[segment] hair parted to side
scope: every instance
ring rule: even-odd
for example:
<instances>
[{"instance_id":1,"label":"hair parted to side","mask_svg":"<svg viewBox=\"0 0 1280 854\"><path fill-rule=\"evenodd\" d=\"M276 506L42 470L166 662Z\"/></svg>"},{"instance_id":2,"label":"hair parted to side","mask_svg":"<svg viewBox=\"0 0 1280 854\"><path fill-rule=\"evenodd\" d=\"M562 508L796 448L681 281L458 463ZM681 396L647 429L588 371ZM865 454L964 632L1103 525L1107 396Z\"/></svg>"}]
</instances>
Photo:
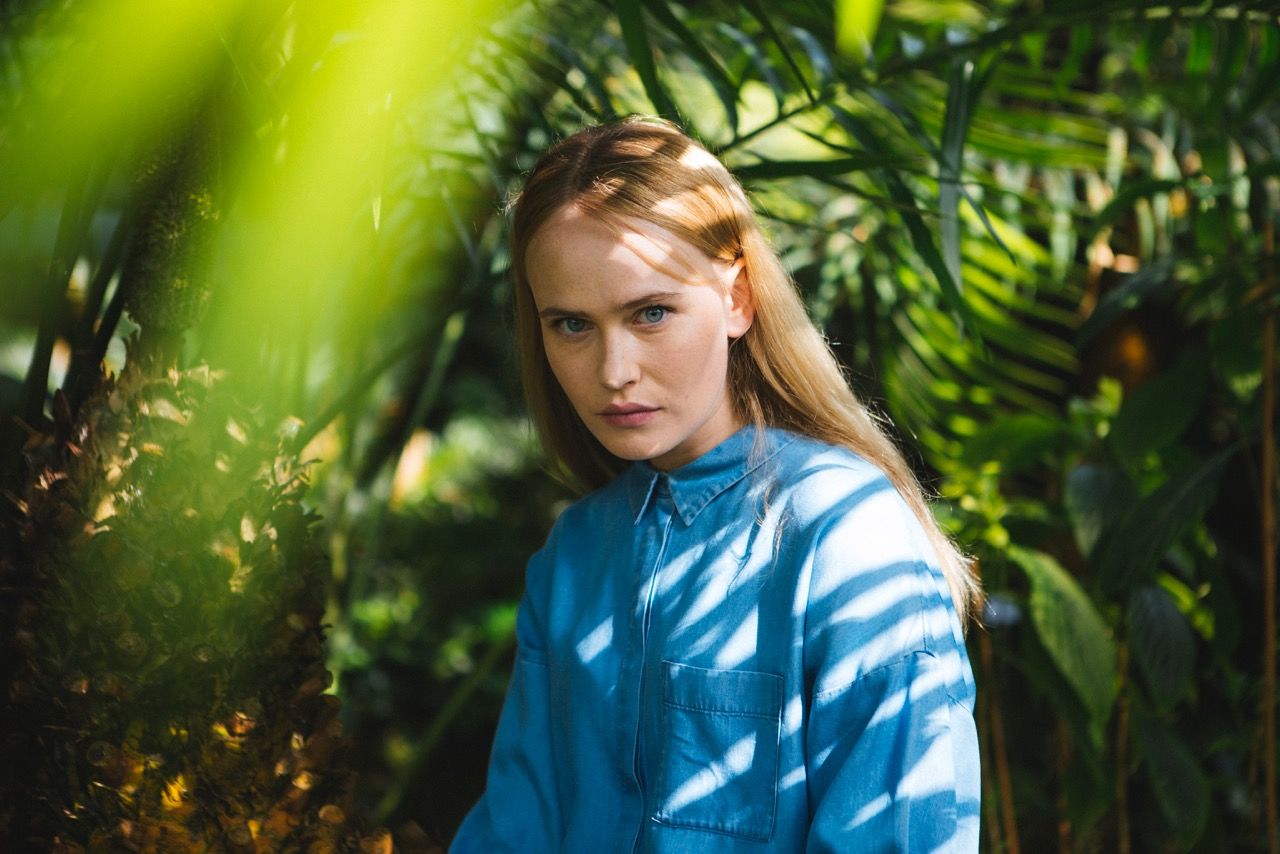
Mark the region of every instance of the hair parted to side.
<instances>
[{"instance_id":1,"label":"hair parted to side","mask_svg":"<svg viewBox=\"0 0 1280 854\"><path fill-rule=\"evenodd\" d=\"M545 355L539 319L526 272L526 253L534 234L555 213L569 205L612 224L631 217L665 228L715 259L731 262L743 257L755 315L749 330L729 348L730 397L741 420L757 425L778 427L850 449L882 469L916 514L935 547L963 626L980 600L980 587L969 562L940 529L906 460L875 417L854 395L824 337L810 320L796 288L761 230L744 190L722 163L671 123L648 117L631 117L613 123L585 128L555 144L541 156L514 202L510 236L515 288L515 323L523 384L532 421L554 465L563 466L587 488L601 487L629 464L609 453L582 423L554 376Z\"/></svg>"}]
</instances>

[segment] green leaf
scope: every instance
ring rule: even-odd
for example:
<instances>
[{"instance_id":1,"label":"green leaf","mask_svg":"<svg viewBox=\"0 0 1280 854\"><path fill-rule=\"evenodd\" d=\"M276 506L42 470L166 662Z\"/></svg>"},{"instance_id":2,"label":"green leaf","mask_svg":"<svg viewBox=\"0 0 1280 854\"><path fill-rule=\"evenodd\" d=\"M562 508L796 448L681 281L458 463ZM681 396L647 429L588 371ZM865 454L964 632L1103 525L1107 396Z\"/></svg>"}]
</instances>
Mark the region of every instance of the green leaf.
<instances>
[{"instance_id":1,"label":"green leaf","mask_svg":"<svg viewBox=\"0 0 1280 854\"><path fill-rule=\"evenodd\" d=\"M1168 293L1175 274L1176 263L1181 259L1175 255L1169 255L1145 266L1105 294L1087 319L1081 326L1076 337L1076 345L1081 348L1124 313L1136 307L1148 298Z\"/></svg>"},{"instance_id":2,"label":"green leaf","mask_svg":"<svg viewBox=\"0 0 1280 854\"><path fill-rule=\"evenodd\" d=\"M640 0L616 0L615 6L623 36L628 52L650 100L659 114L674 120L680 119L678 111L658 76Z\"/></svg>"},{"instance_id":3,"label":"green leaf","mask_svg":"<svg viewBox=\"0 0 1280 854\"><path fill-rule=\"evenodd\" d=\"M837 0L836 11L836 40L838 51L859 60L869 55L880 21L883 9L883 0Z\"/></svg>"},{"instance_id":4,"label":"green leaf","mask_svg":"<svg viewBox=\"0 0 1280 854\"><path fill-rule=\"evenodd\" d=\"M1026 470L1044 457L1046 453L1059 447L1065 431L1064 425L1055 419L1032 413L1019 413L1011 416L996 418L965 443L962 458L965 463L976 466L988 461L1000 461L1003 474Z\"/></svg>"},{"instance_id":5,"label":"green leaf","mask_svg":"<svg viewBox=\"0 0 1280 854\"><path fill-rule=\"evenodd\" d=\"M1263 379L1264 349L1263 314L1259 303L1255 303L1242 307L1212 325L1209 331L1209 339L1213 362L1225 384L1242 404L1251 401L1261 387Z\"/></svg>"},{"instance_id":6,"label":"green leaf","mask_svg":"<svg viewBox=\"0 0 1280 854\"><path fill-rule=\"evenodd\" d=\"M1084 463L1073 468L1067 475L1064 493L1064 501L1078 547L1083 555L1088 556L1109 526L1121 517L1137 498L1136 488L1123 472L1113 467L1094 463Z\"/></svg>"},{"instance_id":7,"label":"green leaf","mask_svg":"<svg viewBox=\"0 0 1280 854\"><path fill-rule=\"evenodd\" d=\"M942 254L948 270L957 283L961 282L960 224L958 211L963 165L964 143L976 98L973 60L959 60L953 65L949 77L942 135L939 151L939 205L941 217Z\"/></svg>"},{"instance_id":8,"label":"green leaf","mask_svg":"<svg viewBox=\"0 0 1280 854\"><path fill-rule=\"evenodd\" d=\"M873 98L893 113L903 126L940 166L940 174L945 160L942 148L935 144L916 116L883 88L874 88L869 91ZM943 185L943 189L952 189L960 194L976 214L991 238L1016 265L1017 260L992 223L984 207L975 200L970 192L959 180L959 160L953 157L950 162L957 163L955 180ZM992 77L993 64L983 75L978 88L982 88ZM957 144L962 146L965 138L962 132Z\"/></svg>"},{"instance_id":9,"label":"green leaf","mask_svg":"<svg viewBox=\"0 0 1280 854\"><path fill-rule=\"evenodd\" d=\"M1166 590L1155 584L1146 584L1134 590L1129 599L1128 616L1131 655L1143 677L1153 702L1158 709L1167 710L1186 696L1191 684L1195 659L1195 642L1188 621Z\"/></svg>"},{"instance_id":10,"label":"green leaf","mask_svg":"<svg viewBox=\"0 0 1280 854\"><path fill-rule=\"evenodd\" d=\"M952 276L934 241L931 229L926 225L918 207L918 199L898 173L891 170L880 170L880 175L907 229L914 248L936 277L942 294L948 305L957 315L962 326L976 334L975 318L963 295L957 282ZM888 149L866 121L840 106L832 105L831 114L865 149L875 151ZM975 343L982 344L978 338Z\"/></svg>"},{"instance_id":11,"label":"green leaf","mask_svg":"<svg viewBox=\"0 0 1280 854\"><path fill-rule=\"evenodd\" d=\"M1219 452L1192 469L1170 478L1153 493L1132 506L1117 525L1107 532L1096 551L1098 573L1104 585L1113 590L1123 589L1136 582L1148 580L1159 563L1187 529L1199 522L1218 492L1218 480L1235 447L1230 447Z\"/></svg>"},{"instance_id":12,"label":"green leaf","mask_svg":"<svg viewBox=\"0 0 1280 854\"><path fill-rule=\"evenodd\" d=\"M1137 465L1149 451L1163 449L1176 441L1197 414L1207 386L1208 374L1206 356L1198 349L1185 354L1174 367L1145 382L1125 401L1106 438L1118 459Z\"/></svg>"},{"instance_id":13,"label":"green leaf","mask_svg":"<svg viewBox=\"0 0 1280 854\"><path fill-rule=\"evenodd\" d=\"M889 159L882 156L870 154L863 154L858 156L813 160L788 160L784 161L766 160L741 166L735 166L733 171L740 179L749 180L826 175L843 175L853 172L884 167L891 164L901 164L901 159Z\"/></svg>"},{"instance_id":14,"label":"green leaf","mask_svg":"<svg viewBox=\"0 0 1280 854\"><path fill-rule=\"evenodd\" d=\"M778 47L786 63L798 79L810 102L814 102L816 98L807 81L802 70L796 61L792 52L781 36L763 7L759 0L744 0L744 4L749 12L760 24L768 36Z\"/></svg>"},{"instance_id":15,"label":"green leaf","mask_svg":"<svg viewBox=\"0 0 1280 854\"><path fill-rule=\"evenodd\" d=\"M737 106L738 88L724 67L697 36L673 12L666 0L645 0L645 5L654 16L683 44L693 60L698 64L717 93L726 111L732 130L736 133L739 125Z\"/></svg>"},{"instance_id":16,"label":"green leaf","mask_svg":"<svg viewBox=\"0 0 1280 854\"><path fill-rule=\"evenodd\" d=\"M827 52L814 36L809 31L797 26L790 26L789 31L801 44L809 59L810 67L817 76L820 88L825 89L836 81L835 73L832 61Z\"/></svg>"},{"instance_id":17,"label":"green leaf","mask_svg":"<svg viewBox=\"0 0 1280 854\"><path fill-rule=\"evenodd\" d=\"M1089 715L1091 737L1096 747L1101 747L1116 691L1115 650L1110 630L1084 591L1070 574L1051 555L1012 545L1008 555L1026 574L1031 585L1030 606L1031 618L1038 636L1059 670L1078 695Z\"/></svg>"},{"instance_id":18,"label":"green leaf","mask_svg":"<svg viewBox=\"0 0 1280 854\"><path fill-rule=\"evenodd\" d=\"M1254 113L1264 105L1270 103L1274 97L1275 89L1275 82L1280 73L1280 60L1272 60L1265 65L1260 61L1252 82L1242 97L1237 119L1242 124L1253 117Z\"/></svg>"},{"instance_id":19,"label":"green leaf","mask_svg":"<svg viewBox=\"0 0 1280 854\"><path fill-rule=\"evenodd\" d=\"M1189 75L1199 76L1207 74L1215 54L1216 28L1213 21L1205 19L1198 19L1192 26L1192 36L1186 60L1186 70Z\"/></svg>"},{"instance_id":20,"label":"green leaf","mask_svg":"<svg viewBox=\"0 0 1280 854\"><path fill-rule=\"evenodd\" d=\"M754 39L735 27L725 22L719 22L717 28L736 43L737 43L755 67L761 78L770 88L774 94L778 109L782 109L789 91Z\"/></svg>"},{"instance_id":21,"label":"green leaf","mask_svg":"<svg viewBox=\"0 0 1280 854\"><path fill-rule=\"evenodd\" d=\"M1205 774L1200 768L1192 751L1160 722L1142 715L1134 715L1132 730L1146 760L1145 765L1161 811L1184 848L1190 847L1203 833L1209 814L1209 785Z\"/></svg>"},{"instance_id":22,"label":"green leaf","mask_svg":"<svg viewBox=\"0 0 1280 854\"><path fill-rule=\"evenodd\" d=\"M1240 18L1233 21L1225 22L1226 34L1224 45L1215 58L1217 70L1209 103L1210 108L1218 108L1227 103L1228 93L1234 86L1238 85L1248 52L1250 23L1245 19Z\"/></svg>"}]
</instances>

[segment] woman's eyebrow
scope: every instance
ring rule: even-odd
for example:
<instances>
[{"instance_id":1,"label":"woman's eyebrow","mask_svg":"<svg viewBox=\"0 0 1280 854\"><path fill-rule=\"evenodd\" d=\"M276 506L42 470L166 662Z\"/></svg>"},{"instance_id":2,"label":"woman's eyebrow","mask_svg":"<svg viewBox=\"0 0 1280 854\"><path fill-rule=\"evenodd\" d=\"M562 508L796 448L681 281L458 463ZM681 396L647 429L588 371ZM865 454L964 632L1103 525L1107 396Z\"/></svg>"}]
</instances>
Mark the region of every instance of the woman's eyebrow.
<instances>
[{"instance_id":1,"label":"woman's eyebrow","mask_svg":"<svg viewBox=\"0 0 1280 854\"><path fill-rule=\"evenodd\" d=\"M612 312L628 312L658 302L670 301L680 296L679 291L662 291L649 293L637 298L612 307ZM539 317L564 316L578 316L581 312L555 306L548 306L538 311Z\"/></svg>"}]
</instances>

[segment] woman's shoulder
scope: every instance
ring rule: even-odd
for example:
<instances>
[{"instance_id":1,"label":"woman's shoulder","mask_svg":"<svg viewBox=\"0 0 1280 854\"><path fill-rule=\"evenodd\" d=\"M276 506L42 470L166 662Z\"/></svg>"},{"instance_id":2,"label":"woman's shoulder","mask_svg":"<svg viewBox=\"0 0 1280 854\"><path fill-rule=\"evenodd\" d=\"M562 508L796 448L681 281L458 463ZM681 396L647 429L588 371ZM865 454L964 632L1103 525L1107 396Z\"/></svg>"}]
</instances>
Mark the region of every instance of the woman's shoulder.
<instances>
[{"instance_id":1,"label":"woman's shoulder","mask_svg":"<svg viewBox=\"0 0 1280 854\"><path fill-rule=\"evenodd\" d=\"M848 495L864 490L894 489L885 472L876 464L848 447L834 444L809 436L772 427L770 432L788 439L777 454L772 473L776 483L799 498L819 500L825 496Z\"/></svg>"},{"instance_id":2,"label":"woman's shoulder","mask_svg":"<svg viewBox=\"0 0 1280 854\"><path fill-rule=\"evenodd\" d=\"M926 536L908 502L880 466L849 448L810 437L792 434L796 437L778 454L778 462L773 471L775 494L784 500L789 521L829 535L853 535L861 542L871 535L917 546L925 542Z\"/></svg>"}]
</instances>

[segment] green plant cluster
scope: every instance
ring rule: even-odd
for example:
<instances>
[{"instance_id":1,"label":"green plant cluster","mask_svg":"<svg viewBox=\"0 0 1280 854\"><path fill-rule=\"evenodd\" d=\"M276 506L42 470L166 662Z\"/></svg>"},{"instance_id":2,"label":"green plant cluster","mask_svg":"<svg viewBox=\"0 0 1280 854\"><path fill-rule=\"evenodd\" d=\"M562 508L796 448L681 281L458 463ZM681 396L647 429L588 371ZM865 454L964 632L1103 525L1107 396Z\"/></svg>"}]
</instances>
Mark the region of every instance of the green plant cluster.
<instances>
[{"instance_id":1,"label":"green plant cluster","mask_svg":"<svg viewBox=\"0 0 1280 854\"><path fill-rule=\"evenodd\" d=\"M172 366L215 365L261 424L297 419L286 451L313 466L301 512L318 514L324 578L305 591L323 610L327 656L361 771L351 808L398 828L401 848L447 838L483 785L484 759L507 678L523 565L571 494L547 475L522 416L512 352L505 205L541 149L583 125L639 111L676 119L738 174L857 392L890 417L949 529L978 563L989 599L970 634L984 762L983 845L994 851L1276 850L1274 350L1280 175L1280 11L1273 2L969 0L875 2L566 0L474 5L470 19L441 3L428 29L417 4L214 4L208 14L179 17L121 2L115 24L150 20L154 39L88 41L71 36L93 3L0 3L0 466L4 488L20 498L40 488L22 446L104 406L98 379L145 351L155 382ZM43 651L49 683L93 686L97 673ZM233 522L263 515L233 494L215 508ZM129 74L136 56L185 71ZM289 625L284 611L265 618L263 644ZM192 641L183 632L159 644L174 655ZM206 715L234 709L206 690ZM249 692L266 706L275 675ZM105 55L99 87L81 86ZM123 347L140 328L142 350Z\"/></svg>"}]
</instances>

